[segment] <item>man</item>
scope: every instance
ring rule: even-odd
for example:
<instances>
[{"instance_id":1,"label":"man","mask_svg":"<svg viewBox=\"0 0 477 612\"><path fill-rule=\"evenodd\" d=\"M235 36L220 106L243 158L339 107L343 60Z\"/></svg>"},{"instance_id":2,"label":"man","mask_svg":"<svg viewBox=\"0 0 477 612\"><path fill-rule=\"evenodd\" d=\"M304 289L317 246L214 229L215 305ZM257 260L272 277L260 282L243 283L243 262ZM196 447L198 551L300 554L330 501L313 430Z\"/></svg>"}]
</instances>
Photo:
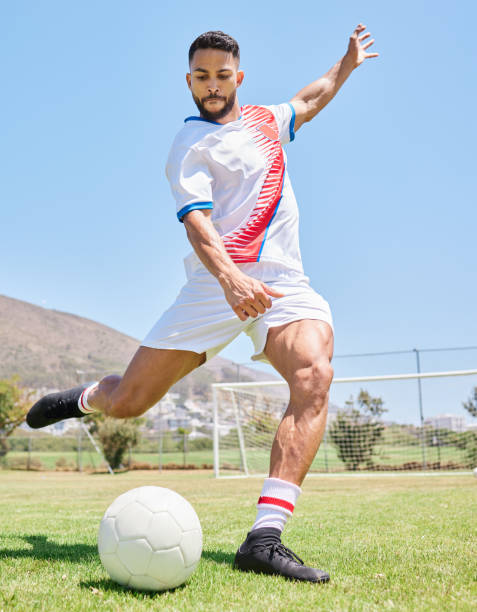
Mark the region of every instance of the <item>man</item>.
<instances>
[{"instance_id":1,"label":"man","mask_svg":"<svg viewBox=\"0 0 477 612\"><path fill-rule=\"evenodd\" d=\"M207 32L196 39L190 47L187 83L201 116L188 118L172 145L166 170L176 202L178 219L184 223L193 252L186 260L187 282L175 302L156 323L133 358L123 377L109 375L96 383L48 395L34 405L26 418L29 425L35 428L98 411L117 418L137 417L159 401L173 384L221 350L244 330L256 346L253 358L270 362L289 384L291 401L279 426L271 450L270 471L259 498L255 523L235 556L236 569L282 575L288 578L316 582L328 582L328 573L308 567L281 542L281 533L296 504L301 484L318 449L326 424L328 393L333 374L330 364L333 350L332 318L327 302L311 289L303 271L298 242L298 209L286 169L286 160L282 145L293 140L296 132L330 101L353 70L366 59L379 55L366 51L374 42L361 24L353 31L346 55L321 78L302 89L289 103L276 106L239 106L236 93L245 75L239 68L239 47L235 40L222 32Z\"/></svg>"}]
</instances>

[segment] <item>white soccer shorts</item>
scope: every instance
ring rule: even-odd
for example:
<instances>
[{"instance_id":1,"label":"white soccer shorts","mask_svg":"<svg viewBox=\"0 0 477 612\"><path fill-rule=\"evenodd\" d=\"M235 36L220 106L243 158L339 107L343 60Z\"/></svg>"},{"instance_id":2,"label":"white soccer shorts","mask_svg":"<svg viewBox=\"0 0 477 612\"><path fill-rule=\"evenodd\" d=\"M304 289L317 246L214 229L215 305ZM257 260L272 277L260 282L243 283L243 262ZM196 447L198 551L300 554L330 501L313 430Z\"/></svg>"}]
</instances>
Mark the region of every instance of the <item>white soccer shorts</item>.
<instances>
[{"instance_id":1,"label":"white soccer shorts","mask_svg":"<svg viewBox=\"0 0 477 612\"><path fill-rule=\"evenodd\" d=\"M200 354L205 353L207 361L218 353L244 331L251 339L254 345L254 353L251 359L269 363L264 353L269 328L283 325L294 321L308 319L325 321L333 329L332 315L327 301L310 287L308 278L302 273L276 263L262 262L239 265L240 269L246 274L285 294L283 298L272 298L272 307L256 317L241 321L235 314L227 302L220 284L202 265L198 266L190 276L172 306L164 313L144 339L142 346L160 349L168 349L192 351Z\"/></svg>"}]
</instances>

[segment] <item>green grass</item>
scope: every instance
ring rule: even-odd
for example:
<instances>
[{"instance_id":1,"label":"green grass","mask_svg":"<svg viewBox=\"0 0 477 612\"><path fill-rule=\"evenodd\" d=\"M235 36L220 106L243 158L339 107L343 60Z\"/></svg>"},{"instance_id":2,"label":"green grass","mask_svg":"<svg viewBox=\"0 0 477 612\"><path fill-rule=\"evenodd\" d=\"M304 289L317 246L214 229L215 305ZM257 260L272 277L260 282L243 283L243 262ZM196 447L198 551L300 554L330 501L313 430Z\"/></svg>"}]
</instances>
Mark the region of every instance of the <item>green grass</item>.
<instances>
[{"instance_id":1,"label":"green grass","mask_svg":"<svg viewBox=\"0 0 477 612\"><path fill-rule=\"evenodd\" d=\"M340 476L307 478L294 517L284 534L284 541L309 563L329 571L333 579L327 585L292 583L280 578L245 574L230 569L234 553L254 518L254 505L261 486L261 479L213 480L207 472L130 472L113 476L47 472L32 473L4 471L0 473L0 610L134 611L139 610L250 610L293 611L297 610L368 611L396 610L469 611L477 609L476 526L477 480L470 476ZM199 513L204 533L204 552L198 568L186 585L172 592L145 594L115 586L102 567L96 551L97 528L103 512L115 497L126 490L144 484L159 484L176 490L188 498Z\"/></svg>"}]
</instances>

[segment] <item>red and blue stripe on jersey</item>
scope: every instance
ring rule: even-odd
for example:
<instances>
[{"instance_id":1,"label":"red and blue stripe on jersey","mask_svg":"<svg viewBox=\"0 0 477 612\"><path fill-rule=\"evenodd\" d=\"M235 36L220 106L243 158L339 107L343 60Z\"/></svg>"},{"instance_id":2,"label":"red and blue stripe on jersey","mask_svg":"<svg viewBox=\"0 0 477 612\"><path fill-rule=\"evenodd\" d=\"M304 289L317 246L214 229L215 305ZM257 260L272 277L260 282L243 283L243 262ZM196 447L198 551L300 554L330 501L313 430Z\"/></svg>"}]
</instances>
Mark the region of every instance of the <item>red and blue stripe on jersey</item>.
<instances>
[{"instance_id":1,"label":"red and blue stripe on jersey","mask_svg":"<svg viewBox=\"0 0 477 612\"><path fill-rule=\"evenodd\" d=\"M282 194L285 171L285 163L283 150L280 142L278 127L273 113L264 107L256 106L243 106L242 111L242 118L249 134L260 152L266 158L266 164L263 183L257 200L249 216L237 229L221 237L228 253L235 263L246 263L259 261L269 227L278 208Z\"/></svg>"}]
</instances>

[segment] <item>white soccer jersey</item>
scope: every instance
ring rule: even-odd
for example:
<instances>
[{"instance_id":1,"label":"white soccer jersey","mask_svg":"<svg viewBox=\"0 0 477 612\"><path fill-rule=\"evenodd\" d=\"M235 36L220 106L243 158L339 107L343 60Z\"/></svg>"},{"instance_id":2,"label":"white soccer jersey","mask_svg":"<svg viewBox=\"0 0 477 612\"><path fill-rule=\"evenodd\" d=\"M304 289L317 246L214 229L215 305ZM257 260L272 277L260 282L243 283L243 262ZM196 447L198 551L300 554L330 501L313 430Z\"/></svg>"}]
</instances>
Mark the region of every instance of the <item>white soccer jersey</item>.
<instances>
[{"instance_id":1,"label":"white soccer jersey","mask_svg":"<svg viewBox=\"0 0 477 612\"><path fill-rule=\"evenodd\" d=\"M185 125L175 138L168 159L166 171L177 206L177 215L181 222L185 214L194 209L211 209L213 223L233 261L238 264L265 261L280 263L299 271L303 271L299 246L298 229L298 208L286 169L286 157L281 145L293 141L295 113L292 105L287 103L276 106L243 106L240 119L222 125L199 117L190 117L185 120Z\"/></svg>"}]
</instances>

